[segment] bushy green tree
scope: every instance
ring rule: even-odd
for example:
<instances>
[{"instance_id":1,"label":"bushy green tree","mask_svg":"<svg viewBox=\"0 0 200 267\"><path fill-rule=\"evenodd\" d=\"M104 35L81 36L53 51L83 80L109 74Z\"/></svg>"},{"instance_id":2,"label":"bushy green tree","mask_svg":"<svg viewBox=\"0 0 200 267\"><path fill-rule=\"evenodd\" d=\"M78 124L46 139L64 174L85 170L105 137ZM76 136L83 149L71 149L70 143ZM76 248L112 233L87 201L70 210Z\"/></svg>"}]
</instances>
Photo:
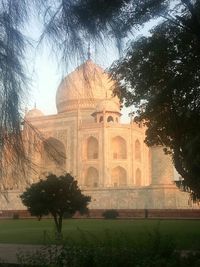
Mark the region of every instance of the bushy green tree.
<instances>
[{"instance_id":1,"label":"bushy green tree","mask_svg":"<svg viewBox=\"0 0 200 267\"><path fill-rule=\"evenodd\" d=\"M191 191L194 200L200 199L200 110L200 43L198 37L183 28L178 28L173 24L169 22L165 22L154 29L151 36L147 37L142 37L132 44L126 56L122 59L114 64L112 70L116 79L121 83L120 92L121 97L125 100L127 106L134 104L139 107L137 121L144 121L147 126L146 137L146 143L151 146L154 145L161 145L165 147L165 151L171 154L176 168L179 173L184 179L185 189Z\"/></svg>"},{"instance_id":2,"label":"bushy green tree","mask_svg":"<svg viewBox=\"0 0 200 267\"><path fill-rule=\"evenodd\" d=\"M102 214L102 216L106 219L115 219L120 216L119 215L119 214L117 210L113 209L108 209L110 210L105 210Z\"/></svg>"},{"instance_id":3,"label":"bushy green tree","mask_svg":"<svg viewBox=\"0 0 200 267\"><path fill-rule=\"evenodd\" d=\"M77 183L71 175L67 173L58 177L53 174L49 174L46 179L33 184L20 196L23 204L25 205L33 216L37 216L38 218L42 218L42 216L50 214L53 216L56 227L58 234L60 234L62 230L62 226L63 216L66 212L72 215L77 211L83 214L87 212L87 206L91 198L82 194L81 190L79 188Z\"/></svg>"}]
</instances>

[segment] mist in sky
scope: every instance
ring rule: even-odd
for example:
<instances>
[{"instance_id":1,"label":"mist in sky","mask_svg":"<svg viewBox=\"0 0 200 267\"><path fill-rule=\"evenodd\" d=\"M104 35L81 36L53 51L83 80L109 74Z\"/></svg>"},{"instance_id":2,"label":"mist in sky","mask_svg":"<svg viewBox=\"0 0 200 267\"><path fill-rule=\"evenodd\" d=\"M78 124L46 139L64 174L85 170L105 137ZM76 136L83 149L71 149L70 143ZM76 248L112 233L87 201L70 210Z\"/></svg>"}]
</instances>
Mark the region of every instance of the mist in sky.
<instances>
[{"instance_id":1,"label":"mist in sky","mask_svg":"<svg viewBox=\"0 0 200 267\"><path fill-rule=\"evenodd\" d=\"M40 37L42 30L42 26L39 21L35 21L31 18L30 22L25 31L25 35L32 40L32 49L27 49L27 56L26 61L28 73L30 80L30 92L28 96L28 104L25 104L29 110L35 106L42 111L45 115L57 113L56 106L56 92L60 82L62 79L64 77L72 71L79 65L84 63L74 58L74 62L69 62L68 67L64 66L62 62L58 61L60 57L53 54L50 47L44 42L38 46L38 41ZM99 45L95 47L91 46L90 50L91 52L91 58L95 63L99 65L104 69L108 68L113 62L119 58L119 52L115 45L115 43L110 41L106 41L103 45ZM127 109L125 107L122 111L123 114L122 119L123 122L128 122L129 120L128 113L134 109L132 108ZM141 32L137 32L134 36L138 36L138 34L149 34L149 29L152 28L152 24L150 22ZM124 48L125 48L128 39L124 41ZM86 55L85 60L88 59ZM133 39L133 36L130 37Z\"/></svg>"}]
</instances>

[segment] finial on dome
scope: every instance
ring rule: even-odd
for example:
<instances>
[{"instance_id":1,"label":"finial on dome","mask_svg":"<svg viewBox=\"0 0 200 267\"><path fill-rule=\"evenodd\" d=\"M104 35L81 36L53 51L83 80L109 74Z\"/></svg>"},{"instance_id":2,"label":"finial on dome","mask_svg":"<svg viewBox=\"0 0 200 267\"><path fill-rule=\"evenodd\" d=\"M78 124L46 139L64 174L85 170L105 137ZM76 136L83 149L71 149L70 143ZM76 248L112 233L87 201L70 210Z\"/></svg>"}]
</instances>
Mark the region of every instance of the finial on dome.
<instances>
[{"instance_id":1,"label":"finial on dome","mask_svg":"<svg viewBox=\"0 0 200 267\"><path fill-rule=\"evenodd\" d=\"M91 58L91 54L90 47L90 41L88 44L88 54L87 52L88 60L92 59Z\"/></svg>"}]
</instances>

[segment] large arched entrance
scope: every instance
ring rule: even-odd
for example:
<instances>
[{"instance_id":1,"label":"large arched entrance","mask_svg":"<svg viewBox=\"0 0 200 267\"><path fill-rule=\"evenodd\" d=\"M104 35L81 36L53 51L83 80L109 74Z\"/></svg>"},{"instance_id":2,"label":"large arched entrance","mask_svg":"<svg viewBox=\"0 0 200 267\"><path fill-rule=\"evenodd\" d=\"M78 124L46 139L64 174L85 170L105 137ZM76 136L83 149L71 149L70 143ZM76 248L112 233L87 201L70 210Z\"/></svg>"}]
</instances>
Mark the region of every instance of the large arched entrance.
<instances>
[{"instance_id":1,"label":"large arched entrance","mask_svg":"<svg viewBox=\"0 0 200 267\"><path fill-rule=\"evenodd\" d=\"M126 170L123 168L119 166L117 167L113 169L112 168L111 177L111 181L113 186L115 187L122 186L126 186L127 184L127 177Z\"/></svg>"},{"instance_id":2,"label":"large arched entrance","mask_svg":"<svg viewBox=\"0 0 200 267\"><path fill-rule=\"evenodd\" d=\"M135 144L135 158L137 161L141 161L141 145L138 139L137 141L136 139Z\"/></svg>"},{"instance_id":3,"label":"large arched entrance","mask_svg":"<svg viewBox=\"0 0 200 267\"><path fill-rule=\"evenodd\" d=\"M92 136L88 138L87 141L87 159L97 159L98 157L98 140L94 137Z\"/></svg>"},{"instance_id":4,"label":"large arched entrance","mask_svg":"<svg viewBox=\"0 0 200 267\"><path fill-rule=\"evenodd\" d=\"M93 167L89 167L86 172L85 181L84 185L88 187L98 187L99 181L99 176L98 171L97 169Z\"/></svg>"},{"instance_id":5,"label":"large arched entrance","mask_svg":"<svg viewBox=\"0 0 200 267\"><path fill-rule=\"evenodd\" d=\"M112 149L113 159L126 159L127 155L126 142L122 137L118 136L117 136L112 139Z\"/></svg>"},{"instance_id":6,"label":"large arched entrance","mask_svg":"<svg viewBox=\"0 0 200 267\"><path fill-rule=\"evenodd\" d=\"M50 137L43 142L43 164L46 171L50 172L55 173L59 170L62 171L60 170L64 171L66 167L66 153L64 144L56 138Z\"/></svg>"}]
</instances>

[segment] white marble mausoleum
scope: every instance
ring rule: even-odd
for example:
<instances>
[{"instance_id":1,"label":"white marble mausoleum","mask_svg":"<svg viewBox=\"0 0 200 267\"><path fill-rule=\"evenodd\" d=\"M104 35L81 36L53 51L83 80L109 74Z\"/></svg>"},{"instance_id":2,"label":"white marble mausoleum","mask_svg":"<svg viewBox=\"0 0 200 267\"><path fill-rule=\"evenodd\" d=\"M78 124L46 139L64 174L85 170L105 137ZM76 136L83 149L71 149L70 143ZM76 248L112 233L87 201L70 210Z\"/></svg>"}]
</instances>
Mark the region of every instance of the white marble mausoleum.
<instances>
[{"instance_id":1,"label":"white marble mausoleum","mask_svg":"<svg viewBox=\"0 0 200 267\"><path fill-rule=\"evenodd\" d=\"M78 180L78 184L84 192L92 197L90 209L169 209L192 208L188 193L181 192L174 184L174 168L169 156L164 154L162 147L147 147L144 141L146 128L142 124L138 124L133 121L126 124L120 123L121 109L118 97L113 95L113 90L116 82L110 80L108 74L91 60L88 60L80 66L62 80L58 88L56 98L57 114L51 115L45 115L39 110L35 108L26 113L23 128L23 135L26 143L27 153L34 165L33 169L27 170L28 184L38 181L43 174L49 172L55 173L70 172ZM25 186L8 182L5 194L1 196L1 209L24 209L20 201L19 195L23 190Z\"/></svg>"}]
</instances>

